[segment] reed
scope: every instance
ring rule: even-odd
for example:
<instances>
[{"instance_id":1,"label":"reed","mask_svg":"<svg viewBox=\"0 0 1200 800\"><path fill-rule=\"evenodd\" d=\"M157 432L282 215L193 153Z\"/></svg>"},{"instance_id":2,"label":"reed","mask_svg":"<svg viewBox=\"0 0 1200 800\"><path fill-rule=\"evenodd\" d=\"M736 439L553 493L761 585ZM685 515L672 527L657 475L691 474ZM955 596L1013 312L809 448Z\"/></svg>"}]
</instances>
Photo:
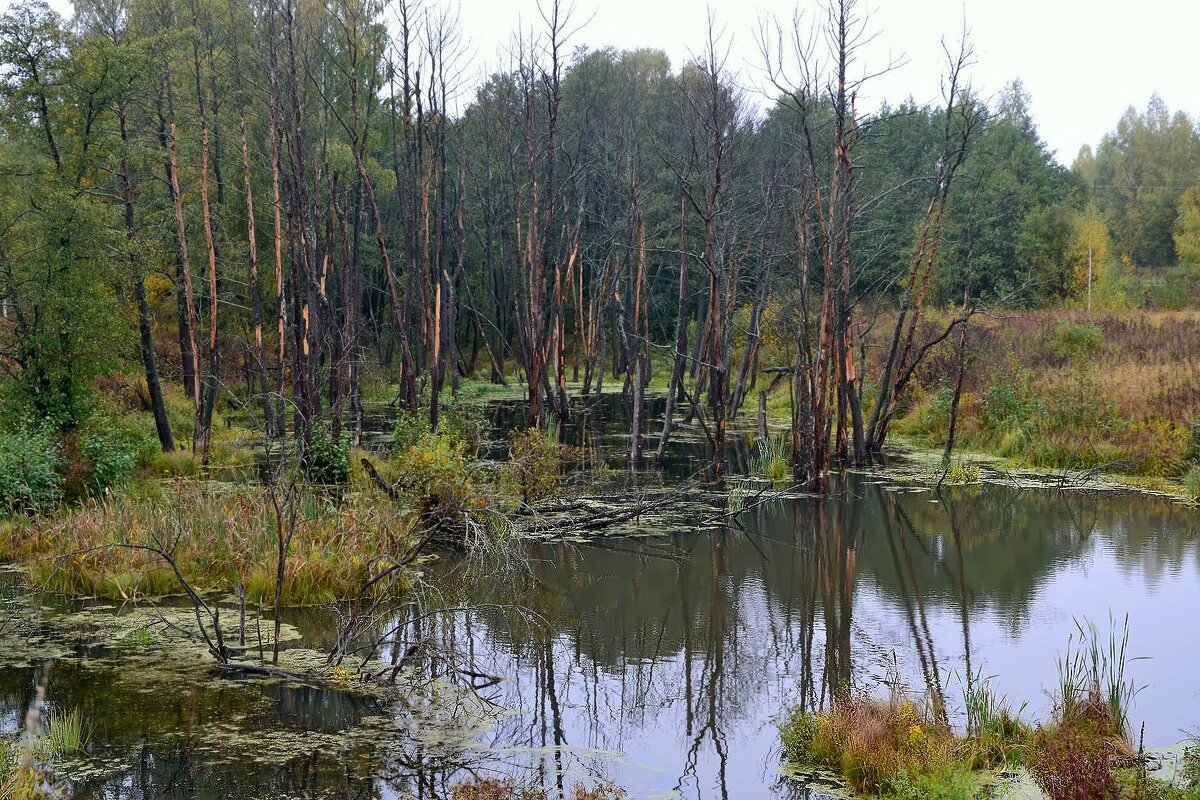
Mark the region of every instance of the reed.
<instances>
[{"instance_id":1,"label":"reed","mask_svg":"<svg viewBox=\"0 0 1200 800\"><path fill-rule=\"evenodd\" d=\"M1075 620L1076 632L1071 635L1065 652L1058 660L1058 693L1056 712L1060 723L1068 723L1082 712L1091 712L1097 700L1106 705L1114 733L1120 736L1128 746L1132 747L1128 714L1130 706L1141 689L1128 675L1128 666L1141 658L1129 656L1128 649L1130 630L1129 618L1127 614L1119 625L1110 616L1108 632L1103 634L1091 620Z\"/></svg>"},{"instance_id":2,"label":"reed","mask_svg":"<svg viewBox=\"0 0 1200 800\"><path fill-rule=\"evenodd\" d=\"M759 440L751 457L750 470L753 475L768 480L776 482L786 480L790 477L790 470L789 457L790 449L786 432Z\"/></svg>"}]
</instances>

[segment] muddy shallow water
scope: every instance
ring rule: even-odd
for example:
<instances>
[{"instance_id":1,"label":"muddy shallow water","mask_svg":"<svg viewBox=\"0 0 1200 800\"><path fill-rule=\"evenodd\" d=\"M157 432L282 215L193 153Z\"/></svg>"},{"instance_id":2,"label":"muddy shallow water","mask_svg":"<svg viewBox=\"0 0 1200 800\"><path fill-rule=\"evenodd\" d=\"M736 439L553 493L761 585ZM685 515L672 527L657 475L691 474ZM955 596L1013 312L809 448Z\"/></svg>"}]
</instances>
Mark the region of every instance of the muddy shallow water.
<instances>
[{"instance_id":1,"label":"muddy shallow water","mask_svg":"<svg viewBox=\"0 0 1200 800\"><path fill-rule=\"evenodd\" d=\"M90 751L75 767L77 796L116 798L438 797L464 768L505 772L542 783L556 798L578 780L613 779L635 797L742 798L807 796L778 773L777 714L789 705L819 706L839 684L869 690L898 679L917 694L937 693L958 714L966 676L994 676L992 684L1032 719L1045 715L1056 662L1078 620L1090 619L1106 632L1111 618L1130 620L1131 677L1142 687L1129 716L1149 747L1173 744L1200 725L1200 681L1195 680L1195 655L1200 645L1200 512L1159 499L1125 494L1033 490L994 483L930 492L894 478L852 474L835 498L781 498L745 512L733 528L700 524L723 500L697 488L670 514L641 520L593 542L530 542L527 561L479 575L447 562L430 576L439 603L474 609L421 618L401 610L392 654L420 641L460 653L474 671L505 678L474 696L443 690L401 704L275 681L214 679L198 658L180 658L139 638L111 645L100 635L48 635L0 657L0 732L16 729L43 657L55 656L48 695L57 707L83 709ZM605 470L597 496L655 490L699 469L700 450L684 435L673 450L667 478ZM595 465L620 466L625 439L576 424L566 434ZM320 649L333 634L333 614L317 609L291 615L301 645Z\"/></svg>"}]
</instances>

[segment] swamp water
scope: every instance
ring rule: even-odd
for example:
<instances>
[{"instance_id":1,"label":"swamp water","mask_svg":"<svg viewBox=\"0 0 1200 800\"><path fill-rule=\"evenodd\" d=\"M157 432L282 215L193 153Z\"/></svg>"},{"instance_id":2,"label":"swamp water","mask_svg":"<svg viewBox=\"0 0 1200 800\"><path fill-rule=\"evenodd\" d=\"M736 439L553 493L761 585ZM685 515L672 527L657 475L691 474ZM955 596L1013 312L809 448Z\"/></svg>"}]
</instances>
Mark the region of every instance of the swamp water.
<instances>
[{"instance_id":1,"label":"swamp water","mask_svg":"<svg viewBox=\"0 0 1200 800\"><path fill-rule=\"evenodd\" d=\"M1090 619L1106 634L1110 618L1130 622L1130 675L1140 687L1129 717L1148 747L1172 745L1200 726L1200 611L1200 512L1153 497L1022 488L997 482L932 492L894 475L852 475L834 498L789 497L751 506L731 528L706 523L726 500L697 488L673 507L591 540L531 541L511 567L480 574L446 559L428 578L440 590L427 602L457 609L433 616L399 611L384 657L400 659L414 645L457 655L474 673L504 680L471 693L437 681L440 658L425 659L426 690L396 701L268 680L215 678L199 657L162 646L139 630L96 623L131 611L114 605L91 609L35 597L39 616L29 628L0 635L0 733L17 730L44 660L53 658L48 693L54 707L83 713L88 752L70 763L76 797L119 798L440 797L470 770L540 782L552 797L569 796L572 784L610 778L637 798L796 798L820 796L779 775L776 717L790 705L818 706L841 684L875 691L896 680L917 694L939 693L959 715L967 676L984 676L1031 720L1044 716L1056 678L1055 662L1080 619ZM619 468L627 440L589 424L566 432L595 470L574 475L598 498L662 492L699 468L701 449L681 436L666 478L646 473L632 477ZM290 614L291 646L321 649L334 637L335 614L316 609Z\"/></svg>"}]
</instances>

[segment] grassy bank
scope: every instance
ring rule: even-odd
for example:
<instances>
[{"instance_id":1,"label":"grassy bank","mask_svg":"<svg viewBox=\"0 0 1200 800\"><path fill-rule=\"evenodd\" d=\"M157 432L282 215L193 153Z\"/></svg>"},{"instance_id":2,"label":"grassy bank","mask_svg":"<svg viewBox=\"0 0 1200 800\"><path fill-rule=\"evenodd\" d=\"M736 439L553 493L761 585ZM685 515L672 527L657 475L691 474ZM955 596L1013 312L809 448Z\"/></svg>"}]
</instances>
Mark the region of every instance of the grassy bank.
<instances>
[{"instance_id":1,"label":"grassy bank","mask_svg":"<svg viewBox=\"0 0 1200 800\"><path fill-rule=\"evenodd\" d=\"M400 413L391 436L376 442L374 451L352 450L348 436L333 438L325 428L314 433L307 458L299 465L291 449L275 447L269 459L260 444L234 425L224 425L208 467L187 451L122 458L123 473L105 482L102 489L68 499L56 491L51 503L0 518L0 561L18 564L31 587L71 595L122 599L180 593L183 579L194 589L229 595L243 591L249 603L273 604L281 543L286 554L281 601L288 606L319 605L355 596L371 577L401 561L409 578L416 578L421 558L438 549L501 549L509 534L507 518L522 502L537 501L557 487L560 473L559 448L542 433L519 431L511 433L511 458L500 465L477 459L487 422L482 389L444 398L439 432L431 432L426 415ZM52 448L40 469L51 489L62 485L62 474L94 466L59 459ZM112 431L136 430L136 415L115 416Z\"/></svg>"},{"instance_id":2,"label":"grassy bank","mask_svg":"<svg viewBox=\"0 0 1200 800\"><path fill-rule=\"evenodd\" d=\"M993 796L998 773L1023 768L1030 773L1041 791L1052 800L1200 800L1200 743L1183 750L1179 772L1169 782L1152 775L1125 713L1138 688L1126 675L1128 630L1113 628L1105 638L1093 625L1081 625L1059 661L1059 682L1054 692L1051 718L1037 725L1029 724L979 675L966 681L962 701L966 725L960 732L952 729L942 696L917 701L895 688L883 699L866 694L843 694L821 711L792 710L779 726L784 758L795 771L815 770L835 776L855 795L901 800L969 800L982 795Z\"/></svg>"},{"instance_id":3,"label":"grassy bank","mask_svg":"<svg viewBox=\"0 0 1200 800\"><path fill-rule=\"evenodd\" d=\"M1131 312L1090 316L1083 312L1038 312L1000 319L974 319L958 424L957 447L1003 456L1013 465L1047 469L1094 470L1139 477L1172 479L1181 483L1195 496L1200 490L1200 312ZM942 446L948 428L956 363L951 349L946 345L922 367L914 389L893 431L900 436L924 446Z\"/></svg>"}]
</instances>

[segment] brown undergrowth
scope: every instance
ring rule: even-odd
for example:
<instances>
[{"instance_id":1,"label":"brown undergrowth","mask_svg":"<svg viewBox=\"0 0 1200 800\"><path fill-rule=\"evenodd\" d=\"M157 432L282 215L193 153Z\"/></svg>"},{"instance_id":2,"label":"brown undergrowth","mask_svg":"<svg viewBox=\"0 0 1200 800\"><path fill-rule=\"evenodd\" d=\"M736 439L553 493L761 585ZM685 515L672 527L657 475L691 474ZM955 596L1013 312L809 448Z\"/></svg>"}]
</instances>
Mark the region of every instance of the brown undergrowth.
<instances>
[{"instance_id":1,"label":"brown undergrowth","mask_svg":"<svg viewBox=\"0 0 1200 800\"><path fill-rule=\"evenodd\" d=\"M1060 311L1024 312L973 319L963 397L960 405L957 441L961 447L994 453L1032 467L1079 470L1096 469L1139 476L1179 478L1200 465L1200 311L1095 313ZM895 432L923 444L939 446L946 436L957 360L953 348L945 342L933 350L916 375ZM929 337L944 326L949 317L927 321L925 335ZM879 355L868 342L867 360Z\"/></svg>"}]
</instances>

